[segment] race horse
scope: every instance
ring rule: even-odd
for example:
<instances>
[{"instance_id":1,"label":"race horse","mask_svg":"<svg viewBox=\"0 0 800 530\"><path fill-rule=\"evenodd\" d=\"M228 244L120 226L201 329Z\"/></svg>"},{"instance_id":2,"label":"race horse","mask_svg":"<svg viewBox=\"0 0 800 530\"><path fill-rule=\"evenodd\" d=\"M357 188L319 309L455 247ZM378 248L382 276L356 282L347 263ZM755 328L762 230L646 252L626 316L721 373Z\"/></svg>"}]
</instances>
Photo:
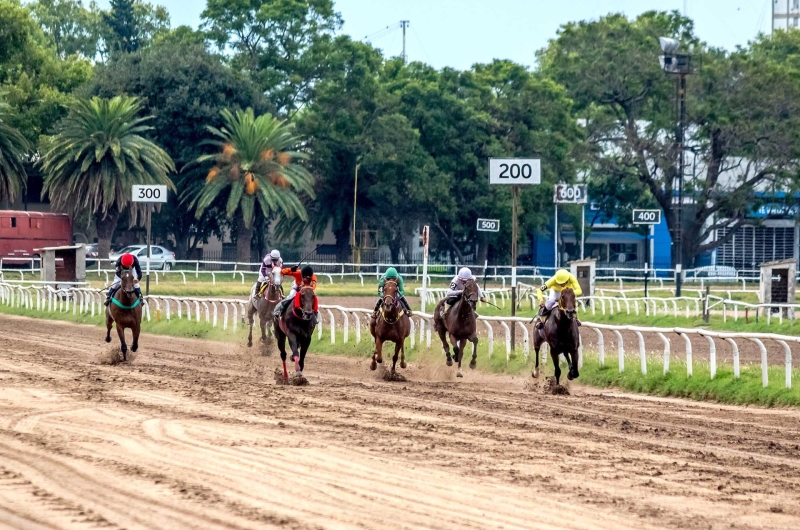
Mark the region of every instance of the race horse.
<instances>
[{"instance_id":1,"label":"race horse","mask_svg":"<svg viewBox=\"0 0 800 530\"><path fill-rule=\"evenodd\" d=\"M132 329L132 340L131 351L136 352L138 348L138 342L142 317L142 309L141 300L137 295L135 289L134 275L130 270L124 269L121 274L121 285L112 297L111 302L106 310L107 335L104 342L111 343L111 329L114 324L119 337L123 360L127 362L127 345L125 337L125 329Z\"/></svg>"},{"instance_id":2,"label":"race horse","mask_svg":"<svg viewBox=\"0 0 800 530\"><path fill-rule=\"evenodd\" d=\"M316 294L311 286L302 286L300 291L290 303L290 305L280 318L274 320L274 330L283 366L283 374L284 382L288 382L288 375L286 365L286 342L288 338L296 373L295 378L299 380L303 379L303 373L305 357L309 347L316 324L314 318L317 302Z\"/></svg>"},{"instance_id":3,"label":"race horse","mask_svg":"<svg viewBox=\"0 0 800 530\"><path fill-rule=\"evenodd\" d=\"M447 367L453 365L448 342L448 338L453 347L455 358L458 364L457 377L463 377L461 365L465 347L467 342L471 342L473 346L472 351L472 358L469 366L472 370L476 367L478 338L477 333L477 317L475 309L479 296L479 287L473 278L465 282L464 289L459 298L443 317L441 311L447 299L442 300L437 304L434 314L434 326L441 340L446 358Z\"/></svg>"},{"instance_id":4,"label":"race horse","mask_svg":"<svg viewBox=\"0 0 800 530\"><path fill-rule=\"evenodd\" d=\"M376 370L378 363L382 363L382 348L385 341L392 341L395 345L391 374L396 374L396 367L399 354L401 359L400 367L406 369L404 346L405 340L410 335L411 322L400 301L398 294L398 283L393 280L386 280L384 287L384 295L377 316L370 321L370 331L375 341L371 370Z\"/></svg>"},{"instance_id":5,"label":"race horse","mask_svg":"<svg viewBox=\"0 0 800 530\"><path fill-rule=\"evenodd\" d=\"M252 347L252 339L254 320L254 314L258 314L261 330L261 341L266 342L269 333L270 338L273 334L273 311L275 307L283 298L283 291L281 285L282 276L280 267L273 267L267 285L262 288L264 292L264 296L258 296L262 293L256 293L256 286L252 287L250 298L248 305L247 316L249 324L248 347Z\"/></svg>"},{"instance_id":6,"label":"race horse","mask_svg":"<svg viewBox=\"0 0 800 530\"><path fill-rule=\"evenodd\" d=\"M578 371L580 339L578 321L576 317L577 309L576 297L572 288L564 288L561 293L557 306L545 322L543 329L535 330L533 342L536 355L535 368L532 377L539 377L539 353L541 345L546 341L549 345L550 353L555 369L556 386L560 383L561 369L559 365L559 354L563 354L568 364L568 380L579 378L579 369Z\"/></svg>"}]
</instances>

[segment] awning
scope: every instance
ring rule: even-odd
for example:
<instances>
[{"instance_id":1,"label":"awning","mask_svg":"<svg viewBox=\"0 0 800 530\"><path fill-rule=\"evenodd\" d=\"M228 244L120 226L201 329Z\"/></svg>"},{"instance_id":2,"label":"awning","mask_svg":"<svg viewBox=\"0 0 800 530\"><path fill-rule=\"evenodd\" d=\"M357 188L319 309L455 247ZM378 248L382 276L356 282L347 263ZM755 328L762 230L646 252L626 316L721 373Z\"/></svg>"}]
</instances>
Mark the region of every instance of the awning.
<instances>
[{"instance_id":1,"label":"awning","mask_svg":"<svg viewBox=\"0 0 800 530\"><path fill-rule=\"evenodd\" d=\"M633 232L602 232L594 231L586 237L585 244L634 244L644 240L645 236L641 234ZM571 243L576 244L580 242L580 236L570 232L562 234L562 238L565 243Z\"/></svg>"}]
</instances>

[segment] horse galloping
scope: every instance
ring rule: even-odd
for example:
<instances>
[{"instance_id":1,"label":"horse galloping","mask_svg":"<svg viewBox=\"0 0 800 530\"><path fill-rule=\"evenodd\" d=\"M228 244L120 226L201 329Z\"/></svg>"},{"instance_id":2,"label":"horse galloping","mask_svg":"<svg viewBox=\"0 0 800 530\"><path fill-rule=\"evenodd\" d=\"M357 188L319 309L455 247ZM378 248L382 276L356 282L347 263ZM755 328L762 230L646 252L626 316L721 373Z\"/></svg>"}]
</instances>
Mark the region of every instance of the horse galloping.
<instances>
[{"instance_id":1,"label":"horse galloping","mask_svg":"<svg viewBox=\"0 0 800 530\"><path fill-rule=\"evenodd\" d=\"M286 340L288 339L292 355L292 359L295 363L296 379L303 379L304 360L309 347L316 324L315 319L315 312L317 308L317 298L311 286L303 286L291 302L292 307L279 318L272 321L283 366L283 374L284 382L288 382L288 375L286 365Z\"/></svg>"},{"instance_id":2,"label":"horse galloping","mask_svg":"<svg viewBox=\"0 0 800 530\"><path fill-rule=\"evenodd\" d=\"M261 341L265 342L269 336L273 336L273 311L275 307L283 298L283 291L281 286L282 276L280 267L273 267L266 287L261 289L265 292L263 296L255 292L255 285L252 289L248 305L247 316L249 324L248 347L252 347L252 337L254 321L254 314L258 314L261 331Z\"/></svg>"},{"instance_id":3,"label":"horse galloping","mask_svg":"<svg viewBox=\"0 0 800 530\"><path fill-rule=\"evenodd\" d=\"M445 298L437 304L434 314L434 326L442 342L443 351L446 355L447 366L452 366L453 362L448 342L448 338L453 347L455 357L458 364L457 377L463 377L461 366L464 351L467 342L471 342L473 346L470 368L476 368L478 338L477 333L477 316L475 312L475 307L479 298L479 288L474 279L470 279L465 282L464 289L459 298L450 308L446 314L442 316L442 308L446 302Z\"/></svg>"},{"instance_id":4,"label":"horse galloping","mask_svg":"<svg viewBox=\"0 0 800 530\"><path fill-rule=\"evenodd\" d=\"M579 377L578 363L579 359L580 336L578 322L576 318L577 308L576 297L572 288L564 288L561 293L557 306L545 322L543 329L535 330L533 342L536 355L535 368L532 377L539 377L539 353L541 345L546 341L548 343L555 370L556 385L559 384L561 373L559 362L559 354L564 354L569 367L568 380L572 380Z\"/></svg>"},{"instance_id":5,"label":"horse galloping","mask_svg":"<svg viewBox=\"0 0 800 530\"><path fill-rule=\"evenodd\" d=\"M411 322L400 302L398 294L399 287L397 282L393 280L387 280L383 288L384 294L378 315L370 320L370 331L375 341L375 347L370 370L376 370L378 363L382 363L382 346L385 341L392 341L395 345L391 374L396 374L396 366L399 353L401 360L400 367L406 369L404 346L406 338L410 335Z\"/></svg>"},{"instance_id":6,"label":"horse galloping","mask_svg":"<svg viewBox=\"0 0 800 530\"><path fill-rule=\"evenodd\" d=\"M111 329L114 324L119 337L123 360L127 362L127 352L128 348L125 337L125 329L132 329L132 341L131 352L137 352L142 316L142 309L141 300L137 295L135 289L135 278L130 269L123 269L120 276L121 280L120 287L114 294L106 310L107 335L105 339L107 343L111 342Z\"/></svg>"}]
</instances>

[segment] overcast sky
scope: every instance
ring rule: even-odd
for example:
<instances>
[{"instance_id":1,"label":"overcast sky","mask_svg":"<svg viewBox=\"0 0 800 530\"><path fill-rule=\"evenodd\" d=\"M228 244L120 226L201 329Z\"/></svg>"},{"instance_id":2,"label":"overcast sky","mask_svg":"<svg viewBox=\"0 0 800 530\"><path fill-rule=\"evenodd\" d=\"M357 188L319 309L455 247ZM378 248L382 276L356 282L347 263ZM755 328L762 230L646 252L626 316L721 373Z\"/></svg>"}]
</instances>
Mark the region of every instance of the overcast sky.
<instances>
[{"instance_id":1,"label":"overcast sky","mask_svg":"<svg viewBox=\"0 0 800 530\"><path fill-rule=\"evenodd\" d=\"M510 59L525 65L533 65L535 51L545 46L562 24L572 21L598 18L610 12L621 12L631 17L652 9L669 10L683 10L686 3L689 16L695 19L697 34L710 45L731 49L745 44L759 33L770 31L771 0L442 0L336 0L336 7L345 21L343 31L359 41L401 20L410 20L410 27L407 36L407 51L410 60L419 60L440 68L446 66L465 69L477 62L488 62L495 58ZM154 0L170 11L173 27L184 24L197 27L205 4L202 0ZM402 47L401 33L398 28L371 42L390 56L399 55ZM99 4L106 7L109 0L99 0Z\"/></svg>"}]
</instances>

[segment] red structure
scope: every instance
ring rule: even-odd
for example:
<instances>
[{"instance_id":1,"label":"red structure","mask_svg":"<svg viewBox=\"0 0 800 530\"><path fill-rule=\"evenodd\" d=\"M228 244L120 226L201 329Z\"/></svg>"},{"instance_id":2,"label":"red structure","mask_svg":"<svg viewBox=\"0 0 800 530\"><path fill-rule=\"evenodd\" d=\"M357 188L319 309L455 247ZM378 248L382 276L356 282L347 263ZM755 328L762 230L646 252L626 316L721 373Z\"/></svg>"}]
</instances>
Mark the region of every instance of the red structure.
<instances>
[{"instance_id":1,"label":"red structure","mask_svg":"<svg viewBox=\"0 0 800 530\"><path fill-rule=\"evenodd\" d=\"M35 212L0 210L0 258L5 260L16 258L29 259L35 257L40 257L36 249L46 247L66 246L72 244L72 228L70 219L66 214Z\"/></svg>"}]
</instances>

